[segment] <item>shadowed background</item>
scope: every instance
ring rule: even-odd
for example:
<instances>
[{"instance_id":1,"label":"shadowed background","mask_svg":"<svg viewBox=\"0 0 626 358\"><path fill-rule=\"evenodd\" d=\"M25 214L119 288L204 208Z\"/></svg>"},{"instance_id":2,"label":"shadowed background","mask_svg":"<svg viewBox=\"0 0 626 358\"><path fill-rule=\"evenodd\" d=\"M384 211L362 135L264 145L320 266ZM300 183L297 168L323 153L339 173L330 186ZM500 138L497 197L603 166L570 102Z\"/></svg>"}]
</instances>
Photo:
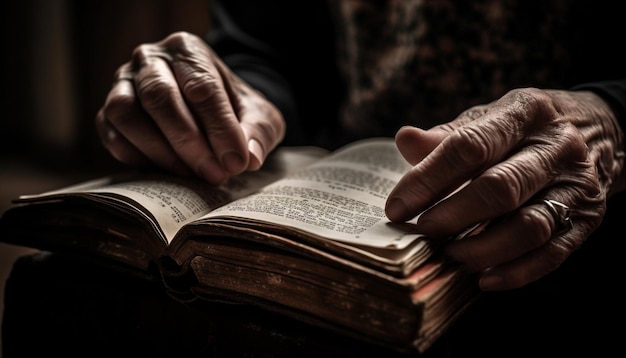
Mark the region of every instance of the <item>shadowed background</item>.
<instances>
[{"instance_id":1,"label":"shadowed background","mask_svg":"<svg viewBox=\"0 0 626 358\"><path fill-rule=\"evenodd\" d=\"M0 119L0 214L8 208L11 200L21 194L42 192L116 170L119 166L103 149L96 135L94 124L95 114L103 102L111 85L115 68L129 59L133 48L140 43L157 41L174 31L183 30L202 35L209 29L207 0L21 0L6 2L0 16L3 49L2 84L2 108L4 112ZM4 284L14 261L20 255L34 251L24 248L0 243L0 313L3 312Z\"/></svg>"}]
</instances>

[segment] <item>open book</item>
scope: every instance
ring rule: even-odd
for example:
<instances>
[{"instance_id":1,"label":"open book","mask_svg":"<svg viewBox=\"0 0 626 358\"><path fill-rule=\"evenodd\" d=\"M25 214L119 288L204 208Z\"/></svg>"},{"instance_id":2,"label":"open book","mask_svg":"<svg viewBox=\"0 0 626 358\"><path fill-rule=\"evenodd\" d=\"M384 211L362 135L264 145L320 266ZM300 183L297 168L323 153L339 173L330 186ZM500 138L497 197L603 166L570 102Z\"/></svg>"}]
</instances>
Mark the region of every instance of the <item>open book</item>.
<instances>
[{"instance_id":1,"label":"open book","mask_svg":"<svg viewBox=\"0 0 626 358\"><path fill-rule=\"evenodd\" d=\"M169 176L162 173L124 173L41 194L20 196L0 220L0 240L13 244L101 259L125 269L156 274L172 297L182 301L205 299L252 304L348 335L403 351L410 350L424 352L480 294L472 277L437 255L438 249L445 240L428 240L414 230L413 223L391 224L384 214L386 196L409 167L396 148L392 138L373 138L351 144L331 153L311 147L287 147L276 150L260 171L243 174L218 187L210 186L199 180Z\"/></svg>"}]
</instances>

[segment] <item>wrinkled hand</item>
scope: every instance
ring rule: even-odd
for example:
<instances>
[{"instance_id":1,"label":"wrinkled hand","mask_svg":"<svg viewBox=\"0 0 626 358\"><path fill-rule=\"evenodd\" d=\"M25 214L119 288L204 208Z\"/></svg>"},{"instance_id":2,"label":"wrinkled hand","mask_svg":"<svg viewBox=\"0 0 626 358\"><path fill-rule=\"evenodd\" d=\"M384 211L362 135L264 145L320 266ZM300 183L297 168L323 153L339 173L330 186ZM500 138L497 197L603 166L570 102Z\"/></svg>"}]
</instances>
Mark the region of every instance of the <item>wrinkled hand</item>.
<instances>
[{"instance_id":1,"label":"wrinkled hand","mask_svg":"<svg viewBox=\"0 0 626 358\"><path fill-rule=\"evenodd\" d=\"M139 45L133 53L131 61L121 66L116 73L114 83L103 106L96 116L96 125L103 144L116 159L124 163L137 166L151 164L182 175L196 174L212 184L222 183L232 175L259 168L267 155L284 137L285 125L282 115L274 105L232 73L202 39L189 33L181 32L170 35L159 43Z\"/></svg>"},{"instance_id":2,"label":"wrinkled hand","mask_svg":"<svg viewBox=\"0 0 626 358\"><path fill-rule=\"evenodd\" d=\"M417 221L418 230L432 237L442 237L459 233L475 224L490 222L486 229L474 236L450 242L444 249L444 253L474 272L479 272L479 284L482 290L500 290L521 287L555 270L599 225L604 215L610 190L623 186L624 147L622 135L613 112L603 100L591 92L546 91L528 88L511 91L498 101L469 109L452 122L426 130L410 127L401 128L396 137L397 146L404 156L414 167L401 179L388 198L386 212L390 220L398 222L409 220L432 205ZM571 207L571 226L561 230L558 222L544 203L544 199L556 200ZM445 200L435 203L469 180L469 184Z\"/></svg>"}]
</instances>

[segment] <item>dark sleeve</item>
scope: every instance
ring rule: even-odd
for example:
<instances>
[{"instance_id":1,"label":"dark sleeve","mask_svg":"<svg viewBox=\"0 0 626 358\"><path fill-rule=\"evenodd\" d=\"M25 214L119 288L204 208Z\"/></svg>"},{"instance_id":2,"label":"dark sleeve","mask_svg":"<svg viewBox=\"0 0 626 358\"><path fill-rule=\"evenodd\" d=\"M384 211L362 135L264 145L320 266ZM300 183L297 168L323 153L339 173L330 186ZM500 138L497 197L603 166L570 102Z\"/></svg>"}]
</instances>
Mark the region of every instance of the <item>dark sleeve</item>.
<instances>
[{"instance_id":1,"label":"dark sleeve","mask_svg":"<svg viewBox=\"0 0 626 358\"><path fill-rule=\"evenodd\" d=\"M586 83L578 85L573 88L575 90L589 90L595 92L609 103L613 109L616 115L623 132L626 133L626 77L618 80L610 80Z\"/></svg>"},{"instance_id":2,"label":"dark sleeve","mask_svg":"<svg viewBox=\"0 0 626 358\"><path fill-rule=\"evenodd\" d=\"M206 37L207 41L231 69L250 85L261 92L280 109L287 123L287 132L284 144L321 144L315 140L322 128L335 125L339 90L336 84L338 77L334 62L334 43L330 17L324 1L302 2L287 0L266 2L250 0L212 0L212 27Z\"/></svg>"}]
</instances>

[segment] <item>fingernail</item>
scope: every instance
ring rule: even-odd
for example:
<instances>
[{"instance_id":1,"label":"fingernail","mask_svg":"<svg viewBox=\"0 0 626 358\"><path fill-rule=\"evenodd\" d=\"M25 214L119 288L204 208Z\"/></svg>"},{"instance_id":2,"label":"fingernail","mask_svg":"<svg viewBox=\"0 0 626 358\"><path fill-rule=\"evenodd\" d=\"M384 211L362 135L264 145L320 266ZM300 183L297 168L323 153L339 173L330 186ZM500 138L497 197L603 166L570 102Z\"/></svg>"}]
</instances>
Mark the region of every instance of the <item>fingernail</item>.
<instances>
[{"instance_id":1,"label":"fingernail","mask_svg":"<svg viewBox=\"0 0 626 358\"><path fill-rule=\"evenodd\" d=\"M263 148L258 141L254 139L250 139L248 143L248 150L251 155L250 159L249 168L252 170L256 170L260 168L263 163L264 152Z\"/></svg>"},{"instance_id":2,"label":"fingernail","mask_svg":"<svg viewBox=\"0 0 626 358\"><path fill-rule=\"evenodd\" d=\"M227 171L232 174L236 174L240 172L244 169L245 163L246 165L244 158L237 153L233 152L228 152L222 156L222 163Z\"/></svg>"},{"instance_id":3,"label":"fingernail","mask_svg":"<svg viewBox=\"0 0 626 358\"><path fill-rule=\"evenodd\" d=\"M502 277L498 275L486 275L482 277L481 277L479 281L479 285L480 289L484 291L488 291L497 290L501 285L503 281Z\"/></svg>"},{"instance_id":4,"label":"fingernail","mask_svg":"<svg viewBox=\"0 0 626 358\"><path fill-rule=\"evenodd\" d=\"M425 216L428 213L423 213L418 216L416 222L416 230L423 233L427 234L431 234L437 230L437 223Z\"/></svg>"},{"instance_id":5,"label":"fingernail","mask_svg":"<svg viewBox=\"0 0 626 358\"><path fill-rule=\"evenodd\" d=\"M406 220L409 211L402 199L398 198L392 198L387 204L385 210L387 217L392 221L397 222Z\"/></svg>"}]
</instances>

